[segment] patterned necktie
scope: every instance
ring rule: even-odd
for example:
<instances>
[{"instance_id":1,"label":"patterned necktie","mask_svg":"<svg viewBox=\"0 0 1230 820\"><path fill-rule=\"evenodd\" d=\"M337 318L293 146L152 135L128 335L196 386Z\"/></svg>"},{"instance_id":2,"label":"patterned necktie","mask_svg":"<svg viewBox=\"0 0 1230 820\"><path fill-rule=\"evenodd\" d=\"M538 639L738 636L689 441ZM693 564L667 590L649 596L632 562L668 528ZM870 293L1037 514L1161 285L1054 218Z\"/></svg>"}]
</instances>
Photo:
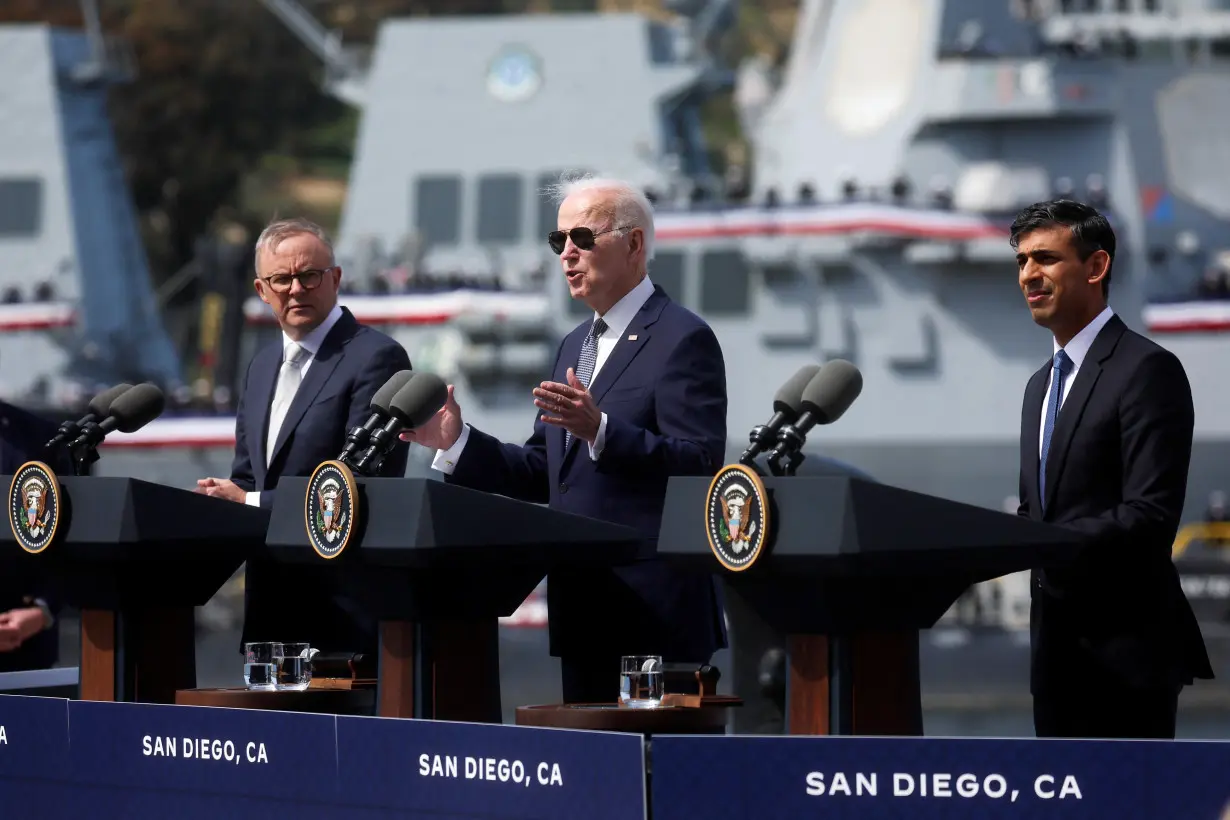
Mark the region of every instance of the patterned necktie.
<instances>
[{"instance_id":1,"label":"patterned necktie","mask_svg":"<svg viewBox=\"0 0 1230 820\"><path fill-rule=\"evenodd\" d=\"M1062 403L1065 375L1070 371L1072 363L1067 354L1061 348L1054 356L1051 382L1052 386L1044 423L1039 466L1039 497L1044 511L1046 493L1045 484L1047 459L1054 430Z\"/></svg>"},{"instance_id":2,"label":"patterned necktie","mask_svg":"<svg viewBox=\"0 0 1230 820\"><path fill-rule=\"evenodd\" d=\"M302 363L307 355L306 349L293 341L286 348L284 360L280 369L271 408L266 451L267 466L271 462L276 441L287 412L300 384L302 376Z\"/></svg>"},{"instance_id":3,"label":"patterned necktie","mask_svg":"<svg viewBox=\"0 0 1230 820\"><path fill-rule=\"evenodd\" d=\"M588 389L592 379L597 359L597 349L598 339L607 328L605 321L600 316L594 320L589 333L583 343L575 372L578 379L584 387ZM565 452L571 444L572 436L570 431L565 431Z\"/></svg>"}]
</instances>

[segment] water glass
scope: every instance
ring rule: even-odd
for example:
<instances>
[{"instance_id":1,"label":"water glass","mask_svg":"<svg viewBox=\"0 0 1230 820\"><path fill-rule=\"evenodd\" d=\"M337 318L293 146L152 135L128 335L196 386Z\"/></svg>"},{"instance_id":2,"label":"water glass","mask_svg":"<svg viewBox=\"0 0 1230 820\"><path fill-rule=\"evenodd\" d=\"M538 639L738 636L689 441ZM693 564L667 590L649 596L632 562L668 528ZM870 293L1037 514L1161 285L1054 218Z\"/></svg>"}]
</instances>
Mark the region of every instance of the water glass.
<instances>
[{"instance_id":1,"label":"water glass","mask_svg":"<svg viewBox=\"0 0 1230 820\"><path fill-rule=\"evenodd\" d=\"M661 656L652 655L622 656L621 661L620 688L620 704L632 708L654 708L660 705L664 692L664 676Z\"/></svg>"},{"instance_id":2,"label":"water glass","mask_svg":"<svg viewBox=\"0 0 1230 820\"><path fill-rule=\"evenodd\" d=\"M274 689L277 681L278 658L282 653L282 644L273 642L254 642L244 644L245 659L244 680L249 689Z\"/></svg>"},{"instance_id":3,"label":"water glass","mask_svg":"<svg viewBox=\"0 0 1230 820\"><path fill-rule=\"evenodd\" d=\"M277 688L287 690L302 690L307 688L311 678L311 649L308 643L285 642L278 644L282 650L277 657Z\"/></svg>"}]
</instances>

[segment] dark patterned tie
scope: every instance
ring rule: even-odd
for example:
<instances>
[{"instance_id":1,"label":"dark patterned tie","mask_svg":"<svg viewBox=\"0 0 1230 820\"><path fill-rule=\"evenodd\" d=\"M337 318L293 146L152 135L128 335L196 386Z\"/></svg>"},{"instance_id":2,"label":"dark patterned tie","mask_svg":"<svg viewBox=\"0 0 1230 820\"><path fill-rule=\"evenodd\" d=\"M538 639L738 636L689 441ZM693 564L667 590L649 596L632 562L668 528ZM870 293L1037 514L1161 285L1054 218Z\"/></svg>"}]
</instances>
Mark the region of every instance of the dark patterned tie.
<instances>
[{"instance_id":1,"label":"dark patterned tie","mask_svg":"<svg viewBox=\"0 0 1230 820\"><path fill-rule=\"evenodd\" d=\"M584 340L580 353L576 370L576 377L587 390L590 385L597 359L597 349L598 339L607 328L605 321L600 316L593 321L590 332ZM566 431L565 440L565 451L571 445L572 435L570 431Z\"/></svg>"},{"instance_id":2,"label":"dark patterned tie","mask_svg":"<svg viewBox=\"0 0 1230 820\"><path fill-rule=\"evenodd\" d=\"M1061 348L1054 356L1051 382L1052 386L1044 423L1039 468L1039 497L1044 511L1046 493L1045 488L1046 466L1052 437L1062 403L1065 375L1070 371L1072 363L1067 354Z\"/></svg>"}]
</instances>

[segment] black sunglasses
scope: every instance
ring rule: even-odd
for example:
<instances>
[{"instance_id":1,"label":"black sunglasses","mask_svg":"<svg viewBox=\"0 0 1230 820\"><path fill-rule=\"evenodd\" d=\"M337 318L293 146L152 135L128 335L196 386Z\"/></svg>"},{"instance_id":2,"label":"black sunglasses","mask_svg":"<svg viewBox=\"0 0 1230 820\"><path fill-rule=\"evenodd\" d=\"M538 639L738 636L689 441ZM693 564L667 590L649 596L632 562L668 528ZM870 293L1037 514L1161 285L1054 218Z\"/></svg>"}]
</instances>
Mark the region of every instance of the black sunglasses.
<instances>
[{"instance_id":1,"label":"black sunglasses","mask_svg":"<svg viewBox=\"0 0 1230 820\"><path fill-rule=\"evenodd\" d=\"M548 244L557 256L563 252L567 239L571 238L574 245L581 250L591 250L595 244L596 237L616 231L624 230L629 226L624 226L596 232L587 227L576 227L566 231L555 230L548 234Z\"/></svg>"}]
</instances>

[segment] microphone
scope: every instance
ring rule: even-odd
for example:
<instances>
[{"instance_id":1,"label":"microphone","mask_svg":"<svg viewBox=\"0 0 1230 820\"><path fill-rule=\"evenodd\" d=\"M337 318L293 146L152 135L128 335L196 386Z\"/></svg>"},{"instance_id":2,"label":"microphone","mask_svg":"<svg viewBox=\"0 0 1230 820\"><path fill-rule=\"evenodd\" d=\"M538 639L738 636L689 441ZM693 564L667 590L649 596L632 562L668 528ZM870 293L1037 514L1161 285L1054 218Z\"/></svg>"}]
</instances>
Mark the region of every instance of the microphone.
<instances>
[{"instance_id":1,"label":"microphone","mask_svg":"<svg viewBox=\"0 0 1230 820\"><path fill-rule=\"evenodd\" d=\"M447 401L449 389L443 379L433 373L424 372L414 374L410 381L400 389L389 404L390 418L383 427L371 433L371 446L360 458L356 466L363 471L383 457L398 441L397 435L404 429L414 429L428 422Z\"/></svg>"},{"instance_id":2,"label":"microphone","mask_svg":"<svg viewBox=\"0 0 1230 820\"><path fill-rule=\"evenodd\" d=\"M779 432L777 444L769 458L769 462L776 474L778 465L783 458L794 458L805 442L807 432L815 425L833 423L841 417L860 394L863 386L863 377L856 366L846 360L836 359L825 364L809 383L803 392L800 404L802 412L794 423L785 424Z\"/></svg>"},{"instance_id":3,"label":"microphone","mask_svg":"<svg viewBox=\"0 0 1230 820\"><path fill-rule=\"evenodd\" d=\"M803 393L808 384L821 369L820 365L810 364L801 368L786 382L780 387L774 397L773 406L774 414L767 424L760 425L752 429L749 435L750 445L739 458L739 462L747 466L754 466L755 457L773 446L783 425L793 422L798 418Z\"/></svg>"},{"instance_id":4,"label":"microphone","mask_svg":"<svg viewBox=\"0 0 1230 820\"><path fill-rule=\"evenodd\" d=\"M146 382L133 387L112 401L102 422L98 423L90 422L84 426L81 434L70 446L71 450L92 449L101 443L107 434L115 430L127 433L136 431L161 415L165 407L165 395L156 385Z\"/></svg>"},{"instance_id":5,"label":"microphone","mask_svg":"<svg viewBox=\"0 0 1230 820\"><path fill-rule=\"evenodd\" d=\"M89 402L87 414L78 422L66 421L61 424L55 437L45 445L45 450L71 443L80 435L83 429L87 424L94 423L106 418L111 403L121 395L132 389L133 385L126 383L121 383L98 394Z\"/></svg>"},{"instance_id":6,"label":"microphone","mask_svg":"<svg viewBox=\"0 0 1230 820\"><path fill-rule=\"evenodd\" d=\"M356 451L361 450L368 445L372 431L389 418L389 406L392 399L411 379L415 375L412 370L408 369L395 373L374 393L369 406L372 413L363 425L354 427L349 431L344 449L338 457L339 461L350 464L349 460Z\"/></svg>"}]
</instances>

